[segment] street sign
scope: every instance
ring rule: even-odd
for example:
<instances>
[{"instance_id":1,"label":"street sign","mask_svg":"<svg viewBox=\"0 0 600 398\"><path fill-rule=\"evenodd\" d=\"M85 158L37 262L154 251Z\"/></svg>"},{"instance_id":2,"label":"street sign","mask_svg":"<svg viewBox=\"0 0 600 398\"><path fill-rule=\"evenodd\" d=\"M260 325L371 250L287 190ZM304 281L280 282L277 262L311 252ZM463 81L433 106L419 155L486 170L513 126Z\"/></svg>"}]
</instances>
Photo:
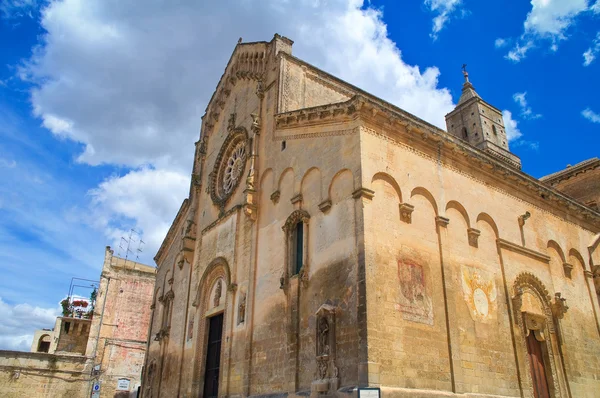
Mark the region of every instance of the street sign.
<instances>
[{"instance_id":1,"label":"street sign","mask_svg":"<svg viewBox=\"0 0 600 398\"><path fill-rule=\"evenodd\" d=\"M93 382L91 398L100 398L100 382L98 381Z\"/></svg>"},{"instance_id":2,"label":"street sign","mask_svg":"<svg viewBox=\"0 0 600 398\"><path fill-rule=\"evenodd\" d=\"M129 391L130 384L130 380L128 379L124 379L124 378L122 379L118 379L117 390L120 391Z\"/></svg>"},{"instance_id":3,"label":"street sign","mask_svg":"<svg viewBox=\"0 0 600 398\"><path fill-rule=\"evenodd\" d=\"M381 397L381 393L379 388L358 388L358 398L379 398Z\"/></svg>"}]
</instances>

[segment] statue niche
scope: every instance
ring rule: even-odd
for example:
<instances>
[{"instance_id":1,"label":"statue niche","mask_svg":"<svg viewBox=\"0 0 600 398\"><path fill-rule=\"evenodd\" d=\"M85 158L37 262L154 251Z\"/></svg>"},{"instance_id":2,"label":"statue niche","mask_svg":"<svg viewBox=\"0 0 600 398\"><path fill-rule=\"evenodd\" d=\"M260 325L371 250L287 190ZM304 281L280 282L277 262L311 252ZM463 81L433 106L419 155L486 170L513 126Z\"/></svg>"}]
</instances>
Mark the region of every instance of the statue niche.
<instances>
[{"instance_id":1,"label":"statue niche","mask_svg":"<svg viewBox=\"0 0 600 398\"><path fill-rule=\"evenodd\" d=\"M311 396L317 396L323 394L333 395L339 387L338 369L335 364L336 355L335 334L335 307L328 304L323 304L316 313L316 375L311 387Z\"/></svg>"}]
</instances>

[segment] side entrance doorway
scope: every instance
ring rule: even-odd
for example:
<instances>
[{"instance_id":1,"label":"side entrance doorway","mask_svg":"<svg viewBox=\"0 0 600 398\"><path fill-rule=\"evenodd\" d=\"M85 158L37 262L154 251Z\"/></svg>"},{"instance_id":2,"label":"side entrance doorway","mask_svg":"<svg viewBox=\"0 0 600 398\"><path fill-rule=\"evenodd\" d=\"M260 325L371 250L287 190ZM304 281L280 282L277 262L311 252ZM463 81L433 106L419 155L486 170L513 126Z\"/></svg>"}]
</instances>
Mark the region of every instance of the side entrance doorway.
<instances>
[{"instance_id":1,"label":"side entrance doorway","mask_svg":"<svg viewBox=\"0 0 600 398\"><path fill-rule=\"evenodd\" d=\"M527 347L530 365L531 367L531 374L533 383L534 395L535 398L550 398L546 374L546 370L544 364L542 349L541 343L537 340L533 331L531 331L527 337Z\"/></svg>"},{"instance_id":2,"label":"side entrance doorway","mask_svg":"<svg viewBox=\"0 0 600 398\"><path fill-rule=\"evenodd\" d=\"M209 398L218 397L219 378L222 334L223 328L223 315L222 313L209 318L208 338L206 356L204 386L204 391L203 398Z\"/></svg>"}]
</instances>

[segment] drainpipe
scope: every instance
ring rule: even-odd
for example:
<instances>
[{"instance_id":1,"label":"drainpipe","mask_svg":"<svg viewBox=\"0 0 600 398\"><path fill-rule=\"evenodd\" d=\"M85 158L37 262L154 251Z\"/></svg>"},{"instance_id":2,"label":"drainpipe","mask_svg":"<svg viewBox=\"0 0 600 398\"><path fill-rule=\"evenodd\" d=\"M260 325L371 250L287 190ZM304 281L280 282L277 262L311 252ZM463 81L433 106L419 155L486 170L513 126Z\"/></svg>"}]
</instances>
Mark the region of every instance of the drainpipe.
<instances>
[{"instance_id":1,"label":"drainpipe","mask_svg":"<svg viewBox=\"0 0 600 398\"><path fill-rule=\"evenodd\" d=\"M111 277L107 278L107 285L104 299L103 300L102 309L99 322L98 333L94 346L92 358L92 372L95 365L95 361L100 335L105 307L106 301L108 295ZM90 378L90 380L88 388L88 392L87 396L91 396L91 392L93 382L93 378Z\"/></svg>"}]
</instances>

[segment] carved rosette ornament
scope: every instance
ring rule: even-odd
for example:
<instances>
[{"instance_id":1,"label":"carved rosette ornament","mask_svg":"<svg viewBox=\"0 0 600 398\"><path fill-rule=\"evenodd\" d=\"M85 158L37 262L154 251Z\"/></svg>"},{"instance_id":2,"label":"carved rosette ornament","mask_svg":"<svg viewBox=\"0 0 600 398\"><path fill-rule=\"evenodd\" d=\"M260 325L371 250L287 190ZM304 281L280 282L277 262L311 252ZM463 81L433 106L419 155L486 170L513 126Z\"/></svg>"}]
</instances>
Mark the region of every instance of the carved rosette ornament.
<instances>
[{"instance_id":1,"label":"carved rosette ornament","mask_svg":"<svg viewBox=\"0 0 600 398\"><path fill-rule=\"evenodd\" d=\"M233 127L235 123L235 117L233 113L229 121L229 133L223 144L215 162L215 166L209 177L210 181L210 186L209 191L214 204L220 207L223 212L225 205L243 178L247 160L249 156L248 151L248 135L246 129L242 127Z\"/></svg>"}]
</instances>

